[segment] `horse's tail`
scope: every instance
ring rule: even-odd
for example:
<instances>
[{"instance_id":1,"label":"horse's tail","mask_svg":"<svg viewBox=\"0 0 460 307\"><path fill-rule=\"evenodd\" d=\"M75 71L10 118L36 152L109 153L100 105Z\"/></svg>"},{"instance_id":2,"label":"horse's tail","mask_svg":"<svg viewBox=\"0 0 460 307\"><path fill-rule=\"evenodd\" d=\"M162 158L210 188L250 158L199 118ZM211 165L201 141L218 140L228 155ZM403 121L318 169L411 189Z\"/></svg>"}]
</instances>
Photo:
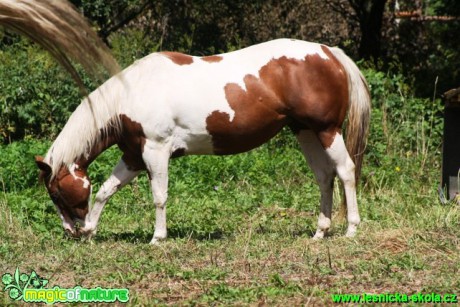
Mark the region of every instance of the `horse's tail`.
<instances>
[{"instance_id":1,"label":"horse's tail","mask_svg":"<svg viewBox=\"0 0 460 307\"><path fill-rule=\"evenodd\" d=\"M100 68L104 68L111 76L120 70L119 66L107 47L100 39L82 15L66 0L53 1L43 0L0 0L0 25L11 30L28 37L46 49L71 75L83 91L85 90L82 80L71 60L78 61L91 76L100 81L105 80Z\"/></svg>"},{"instance_id":2,"label":"horse's tail","mask_svg":"<svg viewBox=\"0 0 460 307\"><path fill-rule=\"evenodd\" d=\"M348 76L349 94L349 103L348 120L346 130L346 143L347 149L355 165L355 181L357 186L360 178L363 159L365 149L369 130L371 106L371 102L369 90L366 80L354 62L339 48L330 48L334 55L342 64ZM341 215L345 213L346 205L345 201L342 201Z\"/></svg>"}]
</instances>

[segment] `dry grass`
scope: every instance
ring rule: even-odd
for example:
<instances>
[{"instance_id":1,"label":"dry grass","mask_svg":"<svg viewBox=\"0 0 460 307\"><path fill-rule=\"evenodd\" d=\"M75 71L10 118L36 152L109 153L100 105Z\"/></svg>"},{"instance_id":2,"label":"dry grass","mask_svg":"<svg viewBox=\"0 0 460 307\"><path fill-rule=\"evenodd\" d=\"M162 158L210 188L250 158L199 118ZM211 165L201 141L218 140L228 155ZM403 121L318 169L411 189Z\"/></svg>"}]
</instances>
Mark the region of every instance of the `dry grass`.
<instances>
[{"instance_id":1,"label":"dry grass","mask_svg":"<svg viewBox=\"0 0 460 307\"><path fill-rule=\"evenodd\" d=\"M50 286L72 287L76 286L126 288L130 289L130 305L280 305L331 305L331 293L422 293L458 294L460 261L460 207L456 204L441 205L436 198L437 172L427 173L414 183L414 174L418 171L407 160L396 173L384 167L365 169L362 188L358 196L362 220L357 237L350 239L343 237L346 225L335 220L330 235L320 242L311 239L316 226L319 193L298 152L274 154L268 151L260 151L232 160L192 159L173 163L169 205L169 239L158 246L148 245L153 229L153 213L147 180L143 177L116 195L104 212L97 237L92 242L64 239L58 219L43 189L35 188L17 193L1 193L0 198L0 273L13 271L18 267L25 272L33 270L50 281ZM0 302L11 303L5 292L0 291Z\"/></svg>"},{"instance_id":2,"label":"dry grass","mask_svg":"<svg viewBox=\"0 0 460 307\"><path fill-rule=\"evenodd\" d=\"M412 227L380 229L377 223L364 224L356 238L348 239L335 234L320 242L311 240L307 234L286 236L282 230L277 228L275 219L269 222L276 225L265 225L272 231L266 232L257 229L262 213L258 212L249 218L246 224L240 227L238 232L231 236L212 240L202 240L191 238L173 238L158 246L113 239L89 242L70 241L55 237L54 242L46 242L27 228L19 231L13 227L5 230L10 240L8 246L14 254L14 262L0 261L2 272L11 272L18 266L25 271L34 269L50 279L53 285L70 288L78 284L87 287L129 287L132 305L156 303L168 305L186 305L191 304L206 305L210 303L248 305L329 305L331 293L388 293L397 292L410 294L419 292L436 291L446 293L458 290L459 283L457 277L460 261L460 256L458 232L447 231L421 230ZM288 210L272 209L276 214L288 219L296 215L306 218L313 218L292 209ZM459 211L457 207L445 207L446 214L458 217Z\"/></svg>"}]
</instances>

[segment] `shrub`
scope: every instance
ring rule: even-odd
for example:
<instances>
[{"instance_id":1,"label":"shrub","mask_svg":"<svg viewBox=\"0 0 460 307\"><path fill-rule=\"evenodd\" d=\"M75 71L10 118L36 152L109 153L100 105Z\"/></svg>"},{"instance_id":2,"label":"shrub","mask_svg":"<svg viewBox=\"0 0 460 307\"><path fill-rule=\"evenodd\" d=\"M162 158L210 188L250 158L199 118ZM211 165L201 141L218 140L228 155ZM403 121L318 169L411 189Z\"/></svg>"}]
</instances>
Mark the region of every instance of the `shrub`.
<instances>
[{"instance_id":1,"label":"shrub","mask_svg":"<svg viewBox=\"0 0 460 307\"><path fill-rule=\"evenodd\" d=\"M34 161L34 157L37 155L44 154L50 144L50 141L37 140L31 140L24 142L14 142L8 145L0 145L0 151L1 155L0 162L0 190L8 191L20 191L36 185L38 180L38 169Z\"/></svg>"},{"instance_id":2,"label":"shrub","mask_svg":"<svg viewBox=\"0 0 460 307\"><path fill-rule=\"evenodd\" d=\"M29 137L55 137L71 113L80 102L81 96L78 89L68 75L46 53L25 39L21 39L11 45L3 46L0 51L0 141L9 142Z\"/></svg>"},{"instance_id":3,"label":"shrub","mask_svg":"<svg viewBox=\"0 0 460 307\"><path fill-rule=\"evenodd\" d=\"M367 159L372 163L379 165L391 154L395 154L399 156L416 155L424 159L429 154L439 154L442 137L443 122L442 117L442 105L439 99L432 100L425 98L414 97L413 91L407 80L400 74L388 74L371 69L367 69L363 71L369 84L372 98L372 114Z\"/></svg>"}]
</instances>

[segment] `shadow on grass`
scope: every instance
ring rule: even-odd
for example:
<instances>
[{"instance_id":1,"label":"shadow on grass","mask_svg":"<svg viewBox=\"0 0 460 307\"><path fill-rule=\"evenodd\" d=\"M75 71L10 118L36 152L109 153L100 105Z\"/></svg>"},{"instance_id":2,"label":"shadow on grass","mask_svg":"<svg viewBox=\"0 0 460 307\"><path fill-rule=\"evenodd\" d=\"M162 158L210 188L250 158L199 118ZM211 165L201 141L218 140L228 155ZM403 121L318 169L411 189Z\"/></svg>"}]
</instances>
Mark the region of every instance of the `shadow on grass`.
<instances>
[{"instance_id":1,"label":"shadow on grass","mask_svg":"<svg viewBox=\"0 0 460 307\"><path fill-rule=\"evenodd\" d=\"M149 243L153 236L153 231L149 231L140 229L137 229L131 232L99 232L93 239L94 242L104 242L111 241L131 243ZM190 239L198 241L218 241L230 237L236 233L234 232L229 232L225 233L221 230L205 233L198 233L191 230L185 233L184 229L178 230L173 229L168 231L168 239ZM306 230L290 232L288 237L294 238L303 237L308 238L312 238L316 232L311 229ZM278 232L269 230L262 233L266 234L277 233L282 234ZM334 231L327 235L327 238L338 234ZM256 233L261 234L258 230Z\"/></svg>"},{"instance_id":2,"label":"shadow on grass","mask_svg":"<svg viewBox=\"0 0 460 307\"><path fill-rule=\"evenodd\" d=\"M153 231L149 231L140 229L137 229L132 232L104 232L98 233L93 239L94 243L95 242L118 241L130 243L149 243L153 236ZM207 241L220 240L224 238L225 234L220 230L212 232L206 233L197 233L192 230L185 232L183 228L179 231L172 229L168 231L168 239L181 239L188 238L199 241Z\"/></svg>"}]
</instances>

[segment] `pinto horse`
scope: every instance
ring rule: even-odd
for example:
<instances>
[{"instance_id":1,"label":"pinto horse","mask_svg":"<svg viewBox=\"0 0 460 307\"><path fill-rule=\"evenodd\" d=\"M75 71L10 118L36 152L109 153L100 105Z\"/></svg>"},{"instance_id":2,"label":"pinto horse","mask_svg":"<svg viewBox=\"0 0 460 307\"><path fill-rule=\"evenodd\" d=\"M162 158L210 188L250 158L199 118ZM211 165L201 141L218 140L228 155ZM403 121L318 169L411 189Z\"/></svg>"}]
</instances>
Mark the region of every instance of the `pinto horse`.
<instances>
[{"instance_id":1,"label":"pinto horse","mask_svg":"<svg viewBox=\"0 0 460 307\"><path fill-rule=\"evenodd\" d=\"M201 57L172 52L160 52L146 56L110 79L84 99L72 115L44 158L37 157L36 162L41 171L41 176L62 220L64 229L73 236L90 236L94 234L102 211L109 198L144 170L148 172L156 213L155 227L152 244L167 237L166 204L168 189L168 163L170 159L186 155L204 154L225 155L241 153L256 148L273 137L285 126L290 127L300 144L301 149L315 175L321 191L320 212L315 239L322 238L330 228L334 179L337 174L343 185L347 208L348 229L345 236L354 236L360 221L357 204L356 191L370 119L370 98L366 81L355 64L340 49L293 39L278 39L225 54ZM91 184L87 172L88 166L103 151L116 144L124 154L95 197L95 202L90 210ZM347 116L346 143L342 134L342 127Z\"/></svg>"}]
</instances>

